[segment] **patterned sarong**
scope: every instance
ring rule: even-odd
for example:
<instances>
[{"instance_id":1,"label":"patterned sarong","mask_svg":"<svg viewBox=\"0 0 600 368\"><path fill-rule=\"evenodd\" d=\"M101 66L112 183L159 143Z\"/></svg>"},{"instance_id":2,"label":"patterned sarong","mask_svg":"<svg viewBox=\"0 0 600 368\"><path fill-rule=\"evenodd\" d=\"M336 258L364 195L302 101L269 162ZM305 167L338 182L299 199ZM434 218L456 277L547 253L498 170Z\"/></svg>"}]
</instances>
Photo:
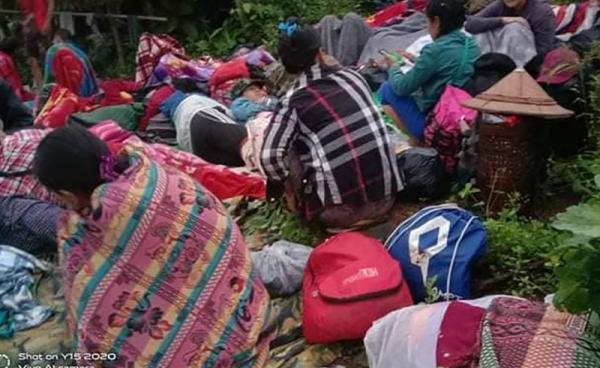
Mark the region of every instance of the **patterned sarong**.
<instances>
[{"instance_id":1,"label":"patterned sarong","mask_svg":"<svg viewBox=\"0 0 600 368\"><path fill-rule=\"evenodd\" d=\"M593 327L588 316L579 316L557 311L553 306L524 300L507 298L497 298L488 311L484 321L481 346L480 368L589 368L598 367L599 356L594 353L592 345L598 346L598 336L594 337L590 331Z\"/></svg>"},{"instance_id":2,"label":"patterned sarong","mask_svg":"<svg viewBox=\"0 0 600 368\"><path fill-rule=\"evenodd\" d=\"M271 334L263 333L268 315L269 298L265 289L252 268L250 256L240 232L220 202L191 178L175 170L159 166L133 148L125 147L133 165L116 181L101 186L93 193L91 213L87 218L72 213L59 227L59 250L64 274L65 296L68 314L68 324L75 337L77 348L80 353L95 352L115 354L117 359L112 367L260 367L267 359Z\"/></svg>"}]
</instances>

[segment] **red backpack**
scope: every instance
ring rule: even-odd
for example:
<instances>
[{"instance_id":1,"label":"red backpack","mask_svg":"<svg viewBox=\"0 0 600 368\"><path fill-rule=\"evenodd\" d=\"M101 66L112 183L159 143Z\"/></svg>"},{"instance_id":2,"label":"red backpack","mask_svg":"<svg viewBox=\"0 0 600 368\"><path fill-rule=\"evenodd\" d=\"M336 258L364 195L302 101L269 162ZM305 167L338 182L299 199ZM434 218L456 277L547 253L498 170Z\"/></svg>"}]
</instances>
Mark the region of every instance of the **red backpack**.
<instances>
[{"instance_id":1,"label":"red backpack","mask_svg":"<svg viewBox=\"0 0 600 368\"><path fill-rule=\"evenodd\" d=\"M373 322L396 310L413 304L411 293L403 277L399 264L392 259L381 242L357 232L335 235L316 248L310 256L303 280L303 332L307 342L313 344L362 339Z\"/></svg>"}]
</instances>

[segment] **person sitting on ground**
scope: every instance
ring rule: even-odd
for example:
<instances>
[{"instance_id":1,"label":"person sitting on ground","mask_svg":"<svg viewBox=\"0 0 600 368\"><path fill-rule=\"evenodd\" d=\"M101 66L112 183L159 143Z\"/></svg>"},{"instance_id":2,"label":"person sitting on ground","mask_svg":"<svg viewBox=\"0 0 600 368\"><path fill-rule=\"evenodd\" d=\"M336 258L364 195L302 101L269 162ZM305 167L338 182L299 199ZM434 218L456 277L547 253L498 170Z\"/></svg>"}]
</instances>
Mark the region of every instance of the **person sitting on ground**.
<instances>
[{"instance_id":1,"label":"person sitting on ground","mask_svg":"<svg viewBox=\"0 0 600 368\"><path fill-rule=\"evenodd\" d=\"M460 31L466 16L462 0L431 0L426 7L426 14L428 22L428 30L434 42L424 47L418 58L405 51L399 51L400 55L414 63L414 67L405 74L401 69L402 63L396 62L387 57L390 68L388 72L389 78L381 87L379 92L384 111L390 116L402 131L410 136L412 140L418 142L422 140L428 114L438 101L447 85L451 84L458 87L464 87L470 80L474 71L474 64L480 54L479 49L474 40Z\"/></svg>"},{"instance_id":2,"label":"person sitting on ground","mask_svg":"<svg viewBox=\"0 0 600 368\"><path fill-rule=\"evenodd\" d=\"M556 30L556 19L551 7L547 0L496 0L480 12L468 18L465 24L465 30L474 35L498 29L513 23L520 24L530 29L533 33L537 55L527 68L535 71L538 69L548 52L559 46L559 41L555 38Z\"/></svg>"},{"instance_id":3,"label":"person sitting on ground","mask_svg":"<svg viewBox=\"0 0 600 368\"><path fill-rule=\"evenodd\" d=\"M278 53L286 70L290 73L298 75L297 82L280 102L266 131L261 157L262 166L268 178L270 194L273 198L285 190L289 209L300 211L307 220L316 219L333 231L361 227L383 219L393 206L397 193L404 187L398 172L395 157L384 121L376 106L367 82L357 72L335 65L329 65L321 45L319 34L313 26L300 24L295 18L279 26L282 30L278 45Z\"/></svg>"},{"instance_id":4,"label":"person sitting on ground","mask_svg":"<svg viewBox=\"0 0 600 368\"><path fill-rule=\"evenodd\" d=\"M161 167L133 147L127 145L119 155L111 155L107 145L82 127L74 125L54 130L40 143L34 160L34 173L40 181L69 204L69 212L58 225L59 251L61 255L68 325L77 342L76 351L83 353L115 353L118 359L112 365L122 367L130 366L185 367L216 366L260 367L264 365L273 335L267 327L269 297L251 262L251 257L239 229L217 198L184 173Z\"/></svg>"},{"instance_id":5,"label":"person sitting on ground","mask_svg":"<svg viewBox=\"0 0 600 368\"><path fill-rule=\"evenodd\" d=\"M75 94L82 97L90 97L98 92L98 87L94 70L89 59L83 50L76 46L71 39L71 35L68 30L60 29L54 33L54 45L48 49L46 56L44 72L44 84L56 83L60 86L65 87Z\"/></svg>"},{"instance_id":6,"label":"person sitting on ground","mask_svg":"<svg viewBox=\"0 0 600 368\"><path fill-rule=\"evenodd\" d=\"M21 129L32 127L34 119L31 111L28 107L24 105L20 98L16 94L12 86L8 82L1 78L0 79L0 119L2 130L7 133L14 132Z\"/></svg>"},{"instance_id":7,"label":"person sitting on ground","mask_svg":"<svg viewBox=\"0 0 600 368\"><path fill-rule=\"evenodd\" d=\"M231 107L231 111L236 120L241 123L245 123L255 118L261 112L273 111L278 101L275 97L269 96L265 82L258 80L242 80L236 85L232 91L232 96L233 102Z\"/></svg>"},{"instance_id":8,"label":"person sitting on ground","mask_svg":"<svg viewBox=\"0 0 600 368\"><path fill-rule=\"evenodd\" d=\"M50 131L49 129L24 129L9 135L1 134L0 141L0 197L20 196L27 197L42 201L60 205L61 203L58 197L51 192L35 178L32 171L34 158L37 147L42 140Z\"/></svg>"}]
</instances>

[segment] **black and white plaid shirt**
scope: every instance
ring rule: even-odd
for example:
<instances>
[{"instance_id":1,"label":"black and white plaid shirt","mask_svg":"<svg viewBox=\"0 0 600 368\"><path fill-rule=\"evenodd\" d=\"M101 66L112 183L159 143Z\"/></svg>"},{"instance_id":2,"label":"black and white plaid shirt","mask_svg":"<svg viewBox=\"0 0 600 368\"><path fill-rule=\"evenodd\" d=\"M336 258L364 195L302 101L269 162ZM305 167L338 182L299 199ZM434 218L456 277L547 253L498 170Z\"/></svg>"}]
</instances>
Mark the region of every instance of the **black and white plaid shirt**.
<instances>
[{"instance_id":1,"label":"black and white plaid shirt","mask_svg":"<svg viewBox=\"0 0 600 368\"><path fill-rule=\"evenodd\" d=\"M303 189L306 214L309 220L325 206L342 204L359 205L380 200L394 195L403 188L396 162L396 158L383 120L376 106L366 81L357 73L348 69L321 65L316 65L300 76L294 86L281 101L266 132L261 161L269 180L282 182L289 176L289 167L286 160L290 147L299 155L303 172Z\"/></svg>"}]
</instances>

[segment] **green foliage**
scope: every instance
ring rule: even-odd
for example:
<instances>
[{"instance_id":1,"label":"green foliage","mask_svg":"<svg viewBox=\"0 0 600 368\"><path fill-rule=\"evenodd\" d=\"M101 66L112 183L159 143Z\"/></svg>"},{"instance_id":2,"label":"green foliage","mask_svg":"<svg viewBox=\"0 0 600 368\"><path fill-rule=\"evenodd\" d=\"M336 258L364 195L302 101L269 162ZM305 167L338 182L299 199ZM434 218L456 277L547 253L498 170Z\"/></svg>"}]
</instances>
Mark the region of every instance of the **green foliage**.
<instances>
[{"instance_id":1,"label":"green foliage","mask_svg":"<svg viewBox=\"0 0 600 368\"><path fill-rule=\"evenodd\" d=\"M120 68L119 63L115 62L117 57L113 39L108 35L101 34L95 35L93 34L87 37L88 49L88 56L97 74L103 78L131 78L135 72L135 49L131 47L125 49L125 58L126 62L124 66Z\"/></svg>"},{"instance_id":2,"label":"green foliage","mask_svg":"<svg viewBox=\"0 0 600 368\"><path fill-rule=\"evenodd\" d=\"M270 204L262 202L253 208L250 208L247 220L240 223L240 227L243 233L247 236L251 236L258 232L263 234L265 242L269 244L279 240L285 240L309 246L314 246L324 239L325 235L322 230L316 227L305 223L296 215L285 210L281 204Z\"/></svg>"},{"instance_id":3,"label":"green foliage","mask_svg":"<svg viewBox=\"0 0 600 368\"><path fill-rule=\"evenodd\" d=\"M559 232L539 221L522 218L518 216L518 208L513 207L504 210L499 214L498 218L486 220L485 224L488 232L489 242L488 253L483 261L485 268L490 271L487 276L495 282L494 289L499 292L512 294L523 297L542 297L553 292L555 283L551 265L548 261L550 253L559 246L564 236Z\"/></svg>"},{"instance_id":4,"label":"green foliage","mask_svg":"<svg viewBox=\"0 0 600 368\"><path fill-rule=\"evenodd\" d=\"M450 202L457 203L460 207L469 209L474 212L478 213L482 211L485 204L481 201L479 196L481 192L473 183L468 183L462 188L453 188L452 192L456 193L451 196Z\"/></svg>"},{"instance_id":5,"label":"green foliage","mask_svg":"<svg viewBox=\"0 0 600 368\"><path fill-rule=\"evenodd\" d=\"M428 278L425 284L426 294L427 295L424 301L425 304L431 304L435 303L440 300L441 294L442 294L439 289L435 286L437 279L437 275L436 277Z\"/></svg>"},{"instance_id":6,"label":"green foliage","mask_svg":"<svg viewBox=\"0 0 600 368\"><path fill-rule=\"evenodd\" d=\"M553 224L555 228L569 232L570 238L552 253L552 258L558 283L558 289L554 302L560 307L564 308L573 313L579 313L592 310L600 314L600 286L598 282L600 275L600 225L600 200L592 198L592 200L570 208L565 213L558 215Z\"/></svg>"},{"instance_id":7,"label":"green foliage","mask_svg":"<svg viewBox=\"0 0 600 368\"><path fill-rule=\"evenodd\" d=\"M556 266L555 271L558 282L558 291L556 292L554 301L557 306L565 309L572 313L582 313L591 310L600 314L600 283L598 282L600 275L600 239L595 239L590 241L579 244L566 244L556 249L552 254L553 262Z\"/></svg>"},{"instance_id":8,"label":"green foliage","mask_svg":"<svg viewBox=\"0 0 600 368\"><path fill-rule=\"evenodd\" d=\"M591 239L596 238L600 238L600 201L596 200L592 200L573 207L568 208L566 212L559 214L553 224L553 227L560 230L568 231L575 235L586 237Z\"/></svg>"},{"instance_id":9,"label":"green foliage","mask_svg":"<svg viewBox=\"0 0 600 368\"><path fill-rule=\"evenodd\" d=\"M580 194L586 198L596 197L600 195L600 151L592 151L580 155L573 159L556 162L553 167L554 175L562 180L566 181L572 188L573 192Z\"/></svg>"},{"instance_id":10,"label":"green foliage","mask_svg":"<svg viewBox=\"0 0 600 368\"><path fill-rule=\"evenodd\" d=\"M580 93L587 109L586 114L589 130L590 146L594 149L572 160L555 163L554 169L558 175L572 185L574 191L584 196L585 202L569 208L563 213L558 215L552 225L556 229L566 232L568 238L552 252L551 258L558 285L554 301L557 306L565 309L572 313L581 313L591 310L600 314L600 284L598 280L600 276L600 219L600 149L600 79L600 75L589 75L589 70L596 70L600 63L600 44L595 44L584 60L584 67L582 73Z\"/></svg>"},{"instance_id":11,"label":"green foliage","mask_svg":"<svg viewBox=\"0 0 600 368\"><path fill-rule=\"evenodd\" d=\"M586 110L584 114L586 118L589 130L590 143L597 147L600 142L600 75L594 74L600 65L600 43L596 42L592 46L591 50L585 56L582 62L582 66L579 75L579 89L578 93Z\"/></svg>"},{"instance_id":12,"label":"green foliage","mask_svg":"<svg viewBox=\"0 0 600 368\"><path fill-rule=\"evenodd\" d=\"M305 22L313 24L318 22L322 17L329 14L342 16L351 11L360 12L363 7L361 0L308 0L300 2L290 2L282 0L235 0L234 5L230 12L230 16L221 26L211 33L205 32L202 38L191 42L192 54L209 53L216 56L225 56L237 45L243 43L253 43L265 45L271 50L275 50L278 32L277 26L280 21L292 16L298 17Z\"/></svg>"}]
</instances>

